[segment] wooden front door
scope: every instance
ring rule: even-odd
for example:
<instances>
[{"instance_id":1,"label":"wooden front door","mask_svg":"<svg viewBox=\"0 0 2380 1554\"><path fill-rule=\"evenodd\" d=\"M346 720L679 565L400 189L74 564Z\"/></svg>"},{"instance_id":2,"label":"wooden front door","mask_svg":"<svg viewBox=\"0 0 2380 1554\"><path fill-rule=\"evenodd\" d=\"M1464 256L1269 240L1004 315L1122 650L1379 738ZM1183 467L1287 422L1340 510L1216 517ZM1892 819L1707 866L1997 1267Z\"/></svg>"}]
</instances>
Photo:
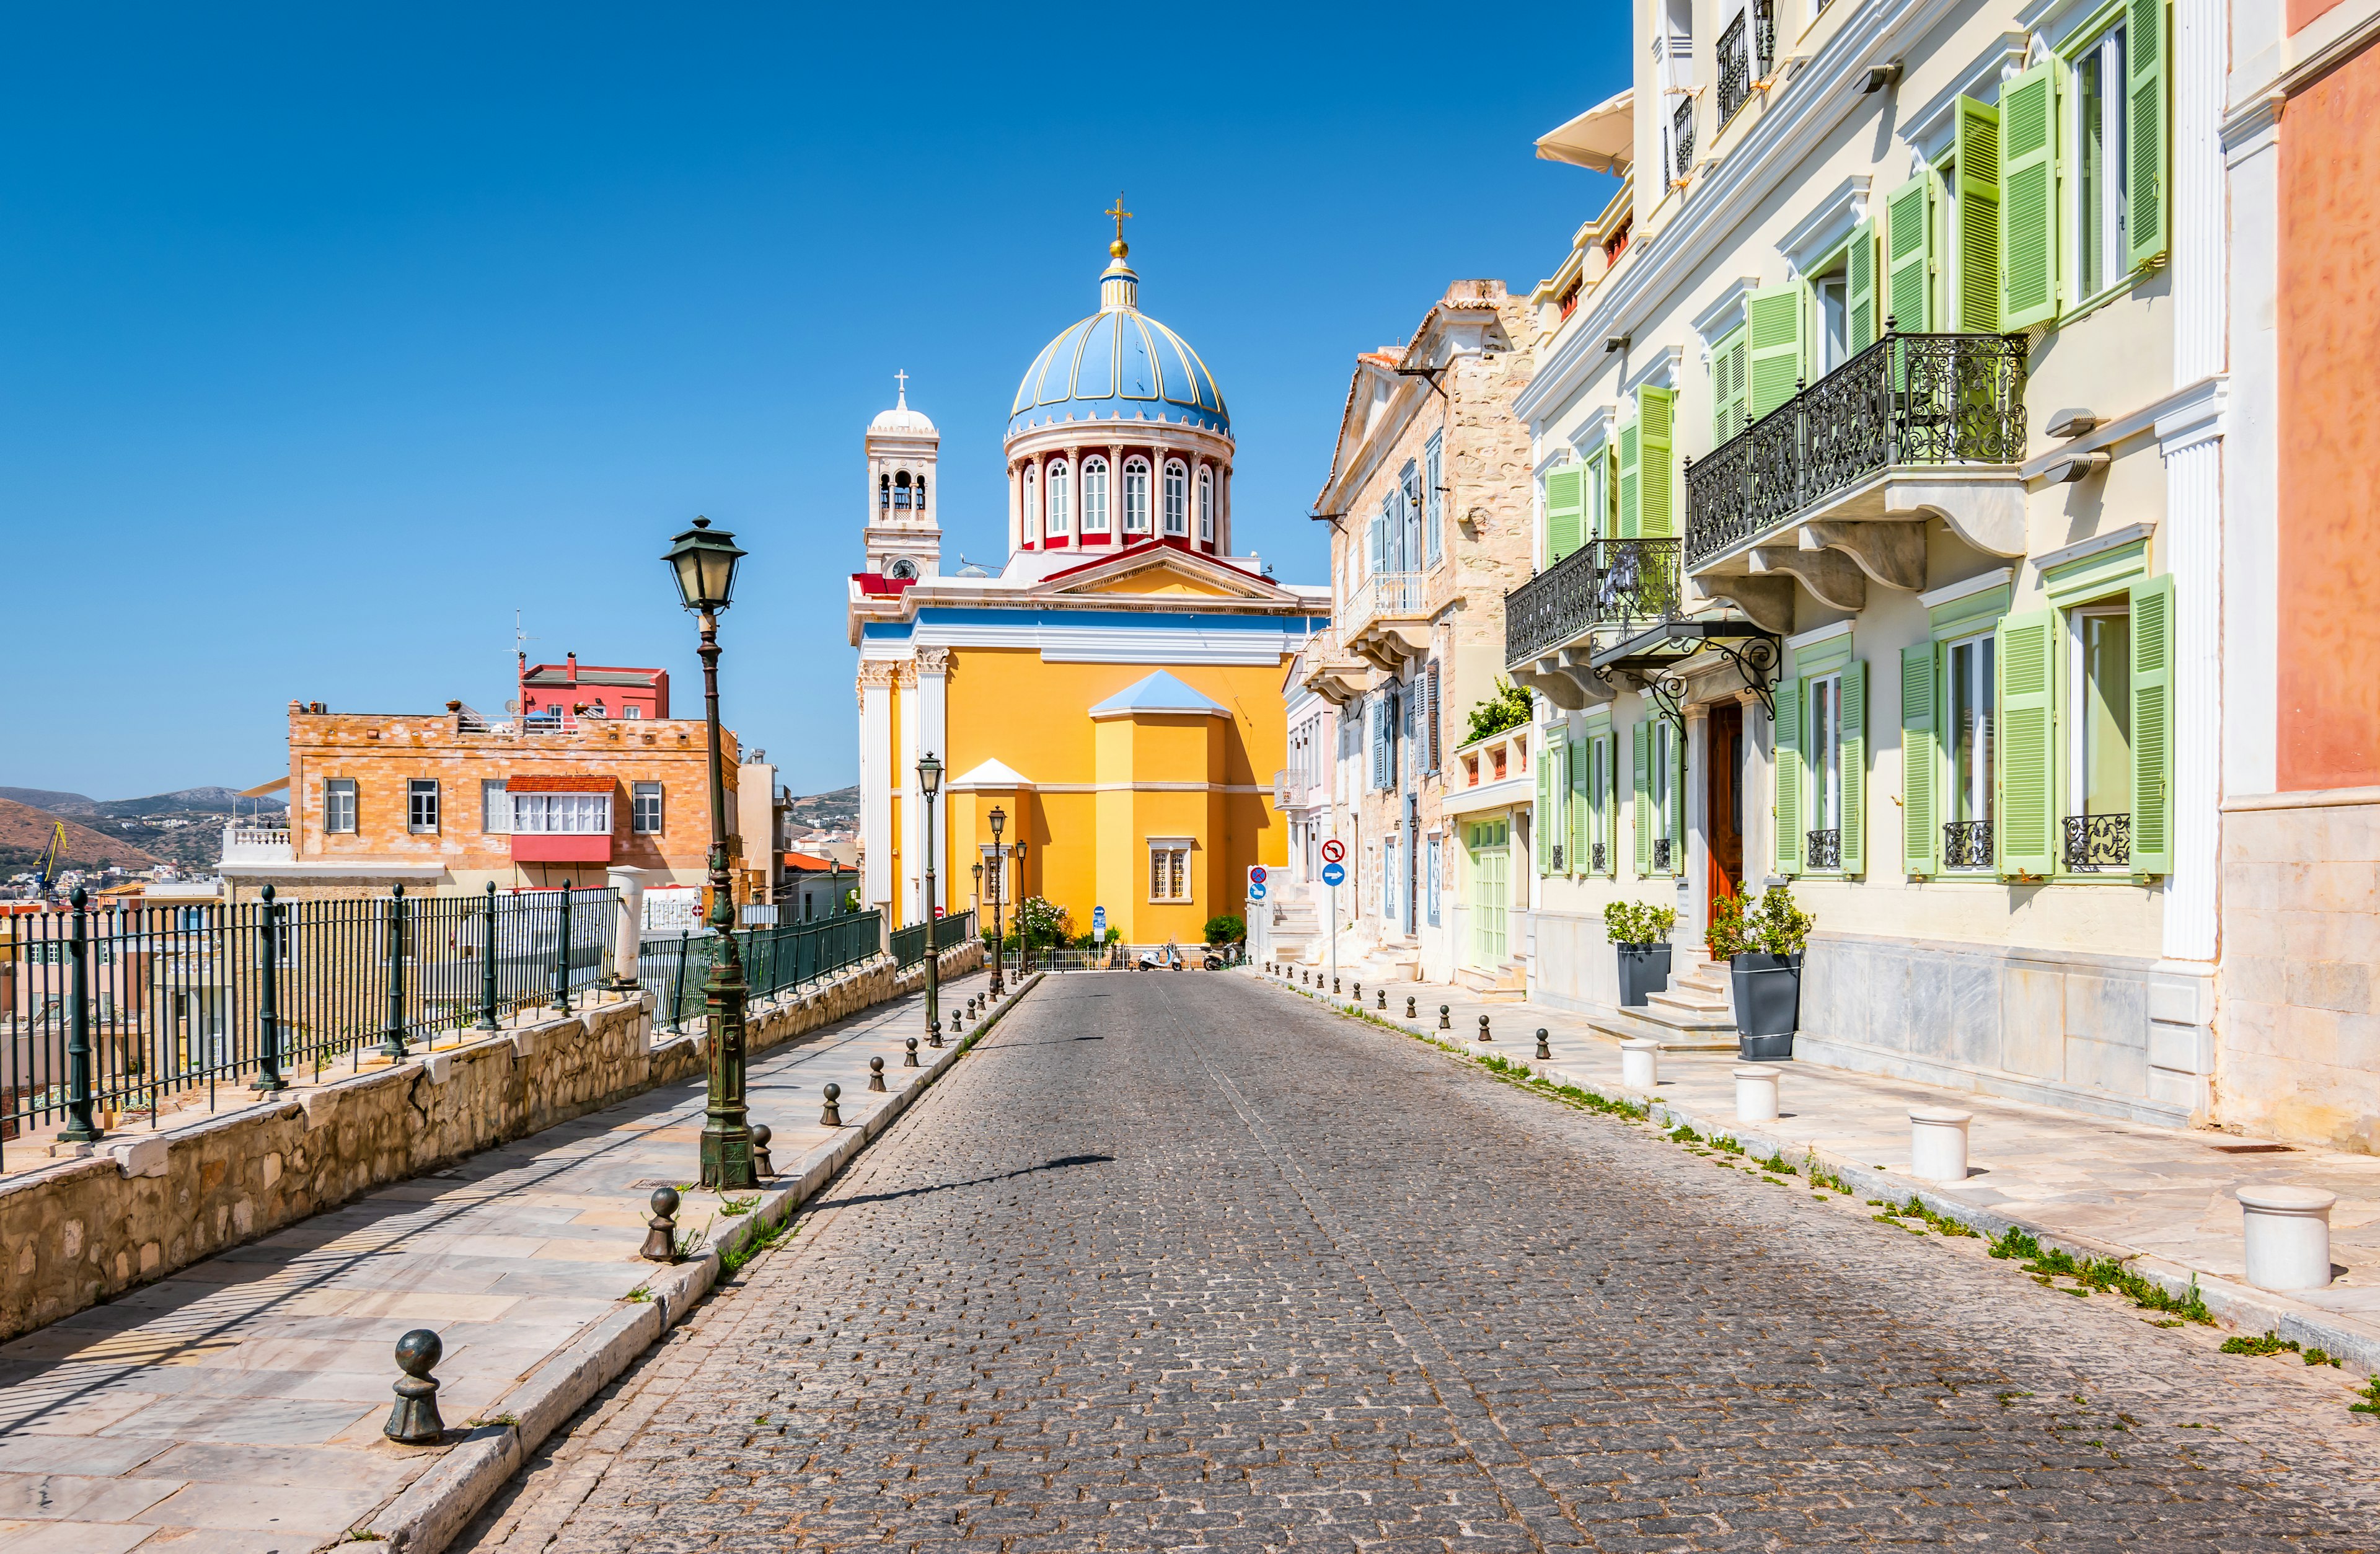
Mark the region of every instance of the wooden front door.
<instances>
[{"instance_id":1,"label":"wooden front door","mask_svg":"<svg viewBox=\"0 0 2380 1554\"><path fill-rule=\"evenodd\" d=\"M1742 780L1743 720L1741 704L1730 702L1713 706L1707 722L1706 811L1709 866L1708 894L1712 904L1724 895L1742 893L1742 885L1743 818Z\"/></svg>"}]
</instances>

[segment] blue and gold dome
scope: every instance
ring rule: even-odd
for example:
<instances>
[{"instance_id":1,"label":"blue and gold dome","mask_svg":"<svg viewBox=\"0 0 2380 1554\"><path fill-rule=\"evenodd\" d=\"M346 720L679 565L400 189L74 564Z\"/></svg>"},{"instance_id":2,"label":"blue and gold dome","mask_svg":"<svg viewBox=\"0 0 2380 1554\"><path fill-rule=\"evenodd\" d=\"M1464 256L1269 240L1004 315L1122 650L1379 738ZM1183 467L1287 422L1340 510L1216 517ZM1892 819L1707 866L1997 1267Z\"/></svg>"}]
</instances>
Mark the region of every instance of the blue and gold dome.
<instances>
[{"instance_id":1,"label":"blue and gold dome","mask_svg":"<svg viewBox=\"0 0 2380 1554\"><path fill-rule=\"evenodd\" d=\"M1101 310L1066 328L1039 353L1025 375L1013 404L1008 436L1056 424L1136 422L1194 426L1228 437L1231 433L1228 413L1214 378L1196 351L1174 332L1136 310L1137 274L1127 266L1122 239L1111 245L1112 261L1101 276Z\"/></svg>"}]
</instances>

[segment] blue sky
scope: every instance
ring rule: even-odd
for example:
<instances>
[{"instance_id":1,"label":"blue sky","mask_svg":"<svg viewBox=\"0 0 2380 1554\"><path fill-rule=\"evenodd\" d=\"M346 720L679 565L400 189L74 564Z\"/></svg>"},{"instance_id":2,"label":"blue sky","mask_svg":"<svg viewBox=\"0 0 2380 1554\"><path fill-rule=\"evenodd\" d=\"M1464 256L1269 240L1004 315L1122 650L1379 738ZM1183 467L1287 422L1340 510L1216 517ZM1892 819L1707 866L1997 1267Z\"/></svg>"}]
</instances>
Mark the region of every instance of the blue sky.
<instances>
[{"instance_id":1,"label":"blue sky","mask_svg":"<svg viewBox=\"0 0 2380 1554\"><path fill-rule=\"evenodd\" d=\"M860 432L906 369L914 403L941 426L945 551L996 564L1004 547L1000 434L1017 378L1050 335L1095 307L1109 201L1123 188L1144 308L1197 346L1223 385L1238 438L1235 538L1294 580L1324 576L1324 530L1309 522L1355 352L1402 340L1450 278L1494 275L1523 290L1557 264L1609 180L1532 158L1532 139L1624 83L1625 9L1591 3L1540 37L1520 18L1434 6L1093 6L982 7L54 7L16 11L0 72L0 521L17 701L0 783L118 796L280 774L288 700L389 712L504 703L517 609L535 657L667 665L686 711L698 709L692 630L656 557L689 516L705 512L753 552L723 632L727 716L800 793L847 783L856 771L843 597L865 515Z\"/></svg>"}]
</instances>

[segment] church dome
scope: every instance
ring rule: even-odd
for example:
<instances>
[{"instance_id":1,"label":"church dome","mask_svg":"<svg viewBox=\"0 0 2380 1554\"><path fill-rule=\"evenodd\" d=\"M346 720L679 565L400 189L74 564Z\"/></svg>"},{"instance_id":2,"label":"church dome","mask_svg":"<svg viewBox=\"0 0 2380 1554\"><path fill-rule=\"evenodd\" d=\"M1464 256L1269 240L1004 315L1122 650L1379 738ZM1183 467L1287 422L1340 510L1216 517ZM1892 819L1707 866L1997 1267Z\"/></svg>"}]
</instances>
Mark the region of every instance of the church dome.
<instances>
[{"instance_id":1,"label":"church dome","mask_svg":"<svg viewBox=\"0 0 2380 1554\"><path fill-rule=\"evenodd\" d=\"M879 412L868 424L868 432L898 435L937 435L937 427L927 416L907 407L905 400L905 381L900 386L896 407ZM905 373L899 375L905 379Z\"/></svg>"},{"instance_id":2,"label":"church dome","mask_svg":"<svg viewBox=\"0 0 2380 1554\"><path fill-rule=\"evenodd\" d=\"M1213 376L1196 352L1173 331L1136 310L1137 275L1125 262L1121 239L1111 248L1115 257L1101 277L1101 309L1062 332L1035 358L1014 399L1008 433L1011 437L1037 428L1069 423L1161 423L1190 426L1230 436L1229 416Z\"/></svg>"}]
</instances>

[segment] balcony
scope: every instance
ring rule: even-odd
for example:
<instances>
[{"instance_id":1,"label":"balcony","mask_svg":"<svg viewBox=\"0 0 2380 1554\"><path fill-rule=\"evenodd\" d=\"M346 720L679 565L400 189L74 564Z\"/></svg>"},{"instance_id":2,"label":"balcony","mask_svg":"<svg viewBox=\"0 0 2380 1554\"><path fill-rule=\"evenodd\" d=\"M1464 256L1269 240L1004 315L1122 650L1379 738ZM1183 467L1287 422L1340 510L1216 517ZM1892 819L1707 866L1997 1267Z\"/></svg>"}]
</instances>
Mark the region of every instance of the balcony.
<instances>
[{"instance_id":1,"label":"balcony","mask_svg":"<svg viewBox=\"0 0 2380 1554\"><path fill-rule=\"evenodd\" d=\"M1342 648L1342 628L1335 625L1320 629L1309 637L1303 650L1300 683L1333 706L1342 706L1364 693L1370 680L1371 665Z\"/></svg>"},{"instance_id":2,"label":"balcony","mask_svg":"<svg viewBox=\"0 0 2380 1554\"><path fill-rule=\"evenodd\" d=\"M1676 104L1672 115L1672 144L1674 163L1672 183L1682 184L1693 165L1695 136L1693 97L1682 96Z\"/></svg>"},{"instance_id":3,"label":"balcony","mask_svg":"<svg viewBox=\"0 0 2380 1554\"><path fill-rule=\"evenodd\" d=\"M1593 540L1505 596L1506 664L1514 680L1544 692L1556 706L1574 710L1609 695L1600 683L1586 681L1586 638L1599 627L1623 630L1675 615L1680 605L1679 540L1675 539Z\"/></svg>"},{"instance_id":4,"label":"balcony","mask_svg":"<svg viewBox=\"0 0 2380 1554\"><path fill-rule=\"evenodd\" d=\"M227 823L225 829L220 862L225 865L290 864L293 860L291 832L285 828L271 828Z\"/></svg>"},{"instance_id":5,"label":"balcony","mask_svg":"<svg viewBox=\"0 0 2380 1554\"><path fill-rule=\"evenodd\" d=\"M1868 581L1914 592L1925 587L1925 519L1940 518L1975 549L2008 557L2024 553L2024 339L1978 334L1888 334L1687 469L1684 565L1705 592L1737 604L1755 622L1775 632L1792 629L1795 582L1828 609L1865 609Z\"/></svg>"},{"instance_id":6,"label":"balcony","mask_svg":"<svg viewBox=\"0 0 2380 1554\"><path fill-rule=\"evenodd\" d=\"M1718 119L1723 127L1748 99L1754 87L1769 75L1773 67L1775 32L1772 0L1755 0L1748 16L1740 12L1720 37L1718 46ZM1747 20L1751 22L1753 49L1747 50Z\"/></svg>"},{"instance_id":7,"label":"balcony","mask_svg":"<svg viewBox=\"0 0 2380 1554\"><path fill-rule=\"evenodd\" d=\"M1427 577L1422 572L1392 572L1375 575L1358 586L1350 601L1346 620L1340 624L1345 649L1380 669L1393 674L1406 660L1426 655L1429 645L1429 612L1427 602Z\"/></svg>"}]
</instances>

